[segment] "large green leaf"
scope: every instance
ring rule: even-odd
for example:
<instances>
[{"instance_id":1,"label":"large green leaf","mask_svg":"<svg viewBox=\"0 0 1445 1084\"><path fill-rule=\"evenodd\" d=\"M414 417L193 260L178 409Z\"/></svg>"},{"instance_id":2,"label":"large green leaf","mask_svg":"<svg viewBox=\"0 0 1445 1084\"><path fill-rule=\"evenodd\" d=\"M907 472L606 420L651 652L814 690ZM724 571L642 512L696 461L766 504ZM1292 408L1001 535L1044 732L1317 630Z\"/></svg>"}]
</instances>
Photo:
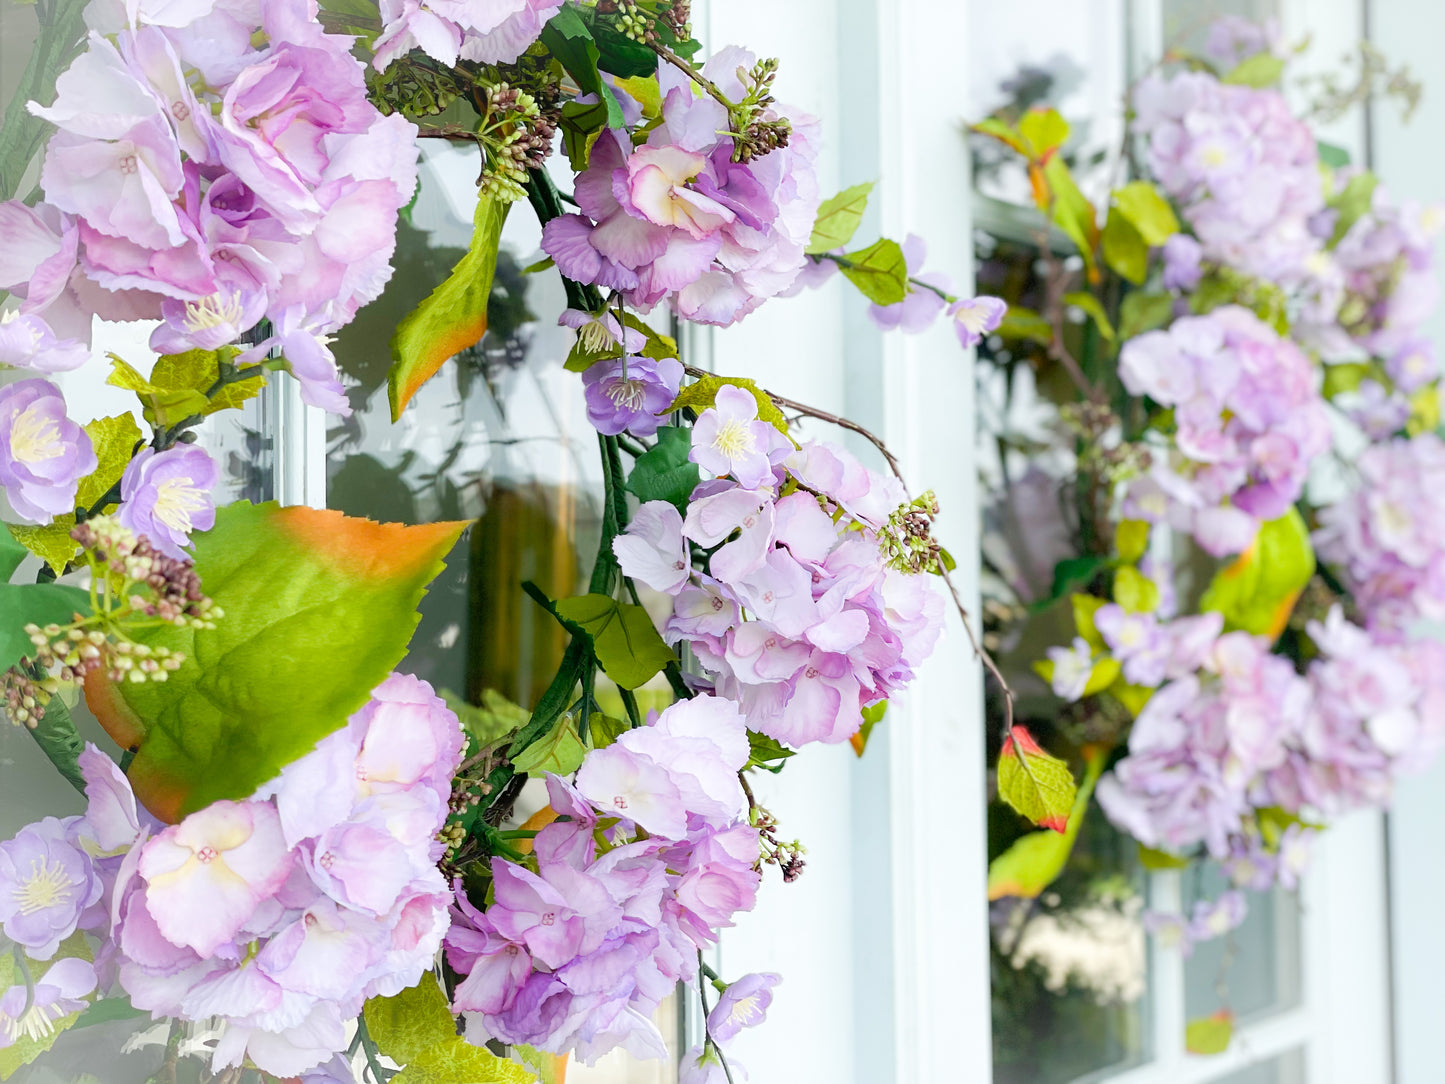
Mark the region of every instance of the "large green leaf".
<instances>
[{"instance_id":1,"label":"large green leaf","mask_svg":"<svg viewBox=\"0 0 1445 1084\"><path fill-rule=\"evenodd\" d=\"M550 732L529 746L513 760L513 766L516 771L532 775L540 775L547 772L562 775L569 775L581 767L586 751L570 716L564 715L554 726Z\"/></svg>"},{"instance_id":2,"label":"large green leaf","mask_svg":"<svg viewBox=\"0 0 1445 1084\"><path fill-rule=\"evenodd\" d=\"M1113 192L1114 207L1135 227L1144 241L1151 247L1162 245L1168 238L1179 231L1179 222L1170 204L1154 185L1145 181L1132 181Z\"/></svg>"},{"instance_id":3,"label":"large green leaf","mask_svg":"<svg viewBox=\"0 0 1445 1084\"><path fill-rule=\"evenodd\" d=\"M606 595L588 594L555 602L555 610L563 620L590 637L598 661L609 678L624 689L634 689L642 685L676 658L661 638L646 611L641 606L621 603Z\"/></svg>"},{"instance_id":4,"label":"large green leaf","mask_svg":"<svg viewBox=\"0 0 1445 1084\"><path fill-rule=\"evenodd\" d=\"M868 198L874 186L871 181L845 189L824 201L818 211L810 240L805 250L808 255L818 255L846 246L852 239L860 225L867 205Z\"/></svg>"},{"instance_id":5,"label":"large green leaf","mask_svg":"<svg viewBox=\"0 0 1445 1084\"><path fill-rule=\"evenodd\" d=\"M32 657L35 649L24 630L25 625L32 623L43 627L48 624L69 624L76 613L85 615L90 613L90 599L86 591L68 585L48 584L0 585L0 670L8 669L24 658Z\"/></svg>"},{"instance_id":6,"label":"large green leaf","mask_svg":"<svg viewBox=\"0 0 1445 1084\"><path fill-rule=\"evenodd\" d=\"M714 405L718 391L725 386L733 386L748 391L757 402L759 419L770 423L782 433L787 434L787 422L782 412L769 396L750 379L709 375L700 378L693 383L682 387L676 399L668 406L668 413L689 408L699 413Z\"/></svg>"},{"instance_id":7,"label":"large green leaf","mask_svg":"<svg viewBox=\"0 0 1445 1084\"><path fill-rule=\"evenodd\" d=\"M429 973L416 985L390 998L373 998L366 1003L363 1014L368 1032L380 1052L406 1068L391 1079L402 1084L535 1084L535 1073L468 1042L456 1034L456 1022L435 976Z\"/></svg>"},{"instance_id":8,"label":"large green leaf","mask_svg":"<svg viewBox=\"0 0 1445 1084\"><path fill-rule=\"evenodd\" d=\"M637 459L628 477L626 488L641 501L666 500L685 512L689 497L700 481L699 467L689 460L691 445L690 429L679 426L659 427L656 445Z\"/></svg>"},{"instance_id":9,"label":"large green leaf","mask_svg":"<svg viewBox=\"0 0 1445 1084\"><path fill-rule=\"evenodd\" d=\"M601 78L598 67L601 52L591 30L576 7L566 3L542 29L540 40L552 57L562 64L584 93L594 94L607 108L606 127L620 129L626 126L620 104L611 88Z\"/></svg>"},{"instance_id":10,"label":"large green leaf","mask_svg":"<svg viewBox=\"0 0 1445 1084\"><path fill-rule=\"evenodd\" d=\"M0 531L0 583L8 582L27 554L27 548L13 536L14 526L5 523Z\"/></svg>"},{"instance_id":11,"label":"large green leaf","mask_svg":"<svg viewBox=\"0 0 1445 1084\"><path fill-rule=\"evenodd\" d=\"M391 342L393 364L388 375L388 394L393 421L398 420L411 398L440 368L445 361L480 341L487 329L487 308L498 256L501 233L510 204L480 194L474 216L474 230L468 251L456 265L450 275L399 324Z\"/></svg>"},{"instance_id":12,"label":"large green leaf","mask_svg":"<svg viewBox=\"0 0 1445 1084\"><path fill-rule=\"evenodd\" d=\"M1118 207L1110 207L1102 235L1102 253L1105 263L1114 271L1130 282L1138 286L1146 280L1148 268L1148 247L1139 231L1124 215Z\"/></svg>"},{"instance_id":13,"label":"large green leaf","mask_svg":"<svg viewBox=\"0 0 1445 1084\"><path fill-rule=\"evenodd\" d=\"M902 301L909 290L906 260L898 243L885 238L862 250L848 253L840 265L841 272L869 300L880 305L891 305Z\"/></svg>"},{"instance_id":14,"label":"large green leaf","mask_svg":"<svg viewBox=\"0 0 1445 1084\"><path fill-rule=\"evenodd\" d=\"M453 522L410 527L347 517L338 512L242 502L219 509L214 529L194 536L195 564L206 592L225 613L214 630L163 628L143 635L148 643L184 653L185 661L167 682L113 685L92 676L86 683L87 702L110 734L124 747L139 748L128 772L138 797L158 817L171 822L217 799L245 797L345 722L404 655L419 618L415 608L466 524Z\"/></svg>"},{"instance_id":15,"label":"large green leaf","mask_svg":"<svg viewBox=\"0 0 1445 1084\"><path fill-rule=\"evenodd\" d=\"M1222 1009L1210 1016L1190 1021L1186 1024L1185 1047L1189 1053L1205 1056L1219 1055L1229 1048L1233 1035L1234 1016L1228 1009Z\"/></svg>"}]
</instances>

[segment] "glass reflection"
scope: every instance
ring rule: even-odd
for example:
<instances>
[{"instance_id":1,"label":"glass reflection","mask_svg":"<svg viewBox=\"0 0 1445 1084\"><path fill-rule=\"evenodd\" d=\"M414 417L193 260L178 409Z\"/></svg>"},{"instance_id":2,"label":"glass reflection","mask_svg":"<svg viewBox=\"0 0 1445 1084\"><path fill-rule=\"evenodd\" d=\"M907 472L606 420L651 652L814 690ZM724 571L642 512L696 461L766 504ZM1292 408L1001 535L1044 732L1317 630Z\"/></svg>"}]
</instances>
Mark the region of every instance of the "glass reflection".
<instances>
[{"instance_id":1,"label":"glass reflection","mask_svg":"<svg viewBox=\"0 0 1445 1084\"><path fill-rule=\"evenodd\" d=\"M1305 1071L1305 1060L1302 1051L1296 1050L1280 1056L1217 1079L1210 1084L1304 1084L1307 1079Z\"/></svg>"},{"instance_id":2,"label":"glass reflection","mask_svg":"<svg viewBox=\"0 0 1445 1084\"><path fill-rule=\"evenodd\" d=\"M1243 923L1229 935L1198 945L1185 964L1186 1014L1189 1019L1207 1016L1225 1006L1244 1022L1297 1006L1300 998L1300 904L1296 894L1277 889L1268 893L1247 893L1249 910ZM1183 886L1184 912L1189 913L1197 899L1215 900L1231 887L1217 867L1198 867L1185 873Z\"/></svg>"}]
</instances>

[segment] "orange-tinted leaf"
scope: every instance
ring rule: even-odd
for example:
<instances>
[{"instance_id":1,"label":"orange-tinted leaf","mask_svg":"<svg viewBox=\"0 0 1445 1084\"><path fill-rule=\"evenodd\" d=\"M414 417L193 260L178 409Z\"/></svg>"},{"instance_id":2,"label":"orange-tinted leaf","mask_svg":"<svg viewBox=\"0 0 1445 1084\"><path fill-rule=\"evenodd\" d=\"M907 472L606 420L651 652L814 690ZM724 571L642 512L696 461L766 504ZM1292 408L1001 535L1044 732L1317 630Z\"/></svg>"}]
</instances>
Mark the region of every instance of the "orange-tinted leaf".
<instances>
[{"instance_id":1,"label":"orange-tinted leaf","mask_svg":"<svg viewBox=\"0 0 1445 1084\"><path fill-rule=\"evenodd\" d=\"M1077 794L1077 788L1067 764L1045 752L1023 726L1014 726L1000 753L997 769L999 796L1010 806L1034 824L1062 833L1067 829L1070 812Z\"/></svg>"}]
</instances>

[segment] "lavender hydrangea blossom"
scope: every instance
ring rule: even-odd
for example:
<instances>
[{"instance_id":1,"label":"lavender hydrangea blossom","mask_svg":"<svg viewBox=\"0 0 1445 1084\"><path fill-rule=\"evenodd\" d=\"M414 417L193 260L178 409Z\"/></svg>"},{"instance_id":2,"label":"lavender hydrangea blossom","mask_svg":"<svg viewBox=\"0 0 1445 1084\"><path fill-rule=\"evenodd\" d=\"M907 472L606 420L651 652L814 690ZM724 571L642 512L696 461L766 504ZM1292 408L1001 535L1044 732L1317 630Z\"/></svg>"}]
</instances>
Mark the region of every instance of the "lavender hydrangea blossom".
<instances>
[{"instance_id":1,"label":"lavender hydrangea blossom","mask_svg":"<svg viewBox=\"0 0 1445 1084\"><path fill-rule=\"evenodd\" d=\"M661 423L660 417L677 396L683 374L683 366L675 359L655 360L637 356L628 356L612 361L602 361L590 367L583 376L589 422L601 433L612 435L627 431L637 436L649 436L655 433Z\"/></svg>"},{"instance_id":2,"label":"lavender hydrangea blossom","mask_svg":"<svg viewBox=\"0 0 1445 1084\"><path fill-rule=\"evenodd\" d=\"M79 928L97 924L101 916L89 913L101 897L103 885L89 856L77 844L71 835L78 818L62 820L51 817L27 826L11 839L0 844L0 929L34 959L49 960L62 942Z\"/></svg>"}]
</instances>

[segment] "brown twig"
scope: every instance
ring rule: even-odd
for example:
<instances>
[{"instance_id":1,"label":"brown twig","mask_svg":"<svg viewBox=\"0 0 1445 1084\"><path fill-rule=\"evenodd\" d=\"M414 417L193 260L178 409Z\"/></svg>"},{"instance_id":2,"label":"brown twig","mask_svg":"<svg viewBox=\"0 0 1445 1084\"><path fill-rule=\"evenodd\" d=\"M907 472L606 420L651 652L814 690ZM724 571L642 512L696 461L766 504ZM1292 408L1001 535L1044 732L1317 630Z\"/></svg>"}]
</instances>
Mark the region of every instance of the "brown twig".
<instances>
[{"instance_id":1,"label":"brown twig","mask_svg":"<svg viewBox=\"0 0 1445 1084\"><path fill-rule=\"evenodd\" d=\"M1079 363L1068 350L1064 340L1064 295L1067 291L1068 277L1053 251L1049 241L1048 231L1045 227L1039 233L1040 260L1044 265L1044 295L1043 316L1050 328L1050 341L1047 348L1049 357L1064 368L1077 388L1092 402L1106 403L1104 393L1088 379ZM1052 222L1052 200L1046 220Z\"/></svg>"},{"instance_id":2,"label":"brown twig","mask_svg":"<svg viewBox=\"0 0 1445 1084\"><path fill-rule=\"evenodd\" d=\"M694 82L727 109L730 117L736 105L727 98L715 84L704 76L687 61L680 57L660 41L654 40L646 44L662 58L684 73Z\"/></svg>"}]
</instances>

